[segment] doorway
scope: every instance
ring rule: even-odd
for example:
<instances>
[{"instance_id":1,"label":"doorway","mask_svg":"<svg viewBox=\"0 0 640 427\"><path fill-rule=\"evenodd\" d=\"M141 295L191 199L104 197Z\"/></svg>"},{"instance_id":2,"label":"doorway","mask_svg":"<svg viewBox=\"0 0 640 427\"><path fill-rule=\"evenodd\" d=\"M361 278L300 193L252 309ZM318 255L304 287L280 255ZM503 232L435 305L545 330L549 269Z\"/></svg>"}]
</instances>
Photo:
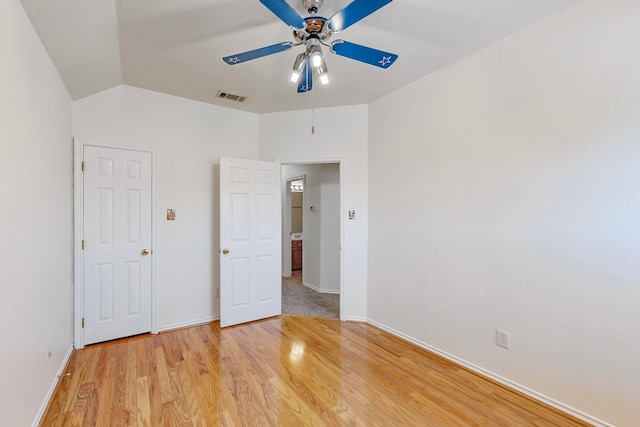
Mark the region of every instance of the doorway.
<instances>
[{"instance_id":1,"label":"doorway","mask_svg":"<svg viewBox=\"0 0 640 427\"><path fill-rule=\"evenodd\" d=\"M341 243L342 239L341 212L342 189L341 182L341 162L335 162L282 164L283 201L282 208L283 234L282 238L283 260L282 307L283 313L328 317L341 318L342 268Z\"/></svg>"}]
</instances>

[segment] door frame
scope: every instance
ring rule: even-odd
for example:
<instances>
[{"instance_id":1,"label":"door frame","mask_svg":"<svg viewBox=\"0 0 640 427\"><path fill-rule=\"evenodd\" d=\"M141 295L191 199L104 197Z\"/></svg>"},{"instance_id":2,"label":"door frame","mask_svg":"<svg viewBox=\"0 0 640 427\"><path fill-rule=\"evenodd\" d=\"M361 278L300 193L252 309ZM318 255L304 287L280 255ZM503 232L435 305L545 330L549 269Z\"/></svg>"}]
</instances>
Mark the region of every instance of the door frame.
<instances>
[{"instance_id":1,"label":"door frame","mask_svg":"<svg viewBox=\"0 0 640 427\"><path fill-rule=\"evenodd\" d=\"M74 235L73 239L74 249L74 349L84 348L84 337L82 325L82 321L84 310L84 287L82 242L84 234L83 226L84 220L83 212L84 198L83 176L82 165L85 145L103 148L145 152L151 154L151 246L152 254L155 243L155 157L155 150L148 148L130 147L92 142L78 139L74 137L74 195L73 199L74 209ZM151 260L151 333L158 334L155 309L156 305L155 276L155 253Z\"/></svg>"},{"instance_id":2,"label":"door frame","mask_svg":"<svg viewBox=\"0 0 640 427\"><path fill-rule=\"evenodd\" d=\"M287 165L303 165L307 164L311 165L322 164L339 164L340 192L340 238L340 271L339 275L340 279L340 300L339 304L340 308L340 320L344 322L347 318L345 311L346 301L346 289L348 285L345 282L345 256L346 252L345 247L345 233L348 217L344 210L345 202L344 203L345 191L346 160L342 157L327 157L325 158L319 158L304 160L289 160L275 159L274 161L280 165L281 175L281 181L289 181L282 176L282 166ZM306 206L306 194L304 199L303 210ZM290 242L289 244L289 258L291 253ZM284 264L281 272L284 274ZM306 184L306 175L305 177L305 186ZM303 256L303 264L304 262L304 254ZM282 250L285 250L283 246Z\"/></svg>"}]
</instances>

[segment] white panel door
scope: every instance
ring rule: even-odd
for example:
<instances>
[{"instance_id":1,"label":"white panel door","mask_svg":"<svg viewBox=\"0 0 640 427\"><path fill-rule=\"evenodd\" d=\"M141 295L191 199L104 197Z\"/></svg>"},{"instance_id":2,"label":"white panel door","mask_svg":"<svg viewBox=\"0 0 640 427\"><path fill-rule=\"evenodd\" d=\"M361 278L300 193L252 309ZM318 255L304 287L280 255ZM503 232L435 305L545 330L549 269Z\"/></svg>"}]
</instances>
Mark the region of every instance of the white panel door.
<instances>
[{"instance_id":1,"label":"white panel door","mask_svg":"<svg viewBox=\"0 0 640 427\"><path fill-rule=\"evenodd\" d=\"M220 323L222 327L234 325L281 314L281 200L280 167L274 163L239 159L221 158L220 167L220 292L221 306Z\"/></svg>"},{"instance_id":2,"label":"white panel door","mask_svg":"<svg viewBox=\"0 0 640 427\"><path fill-rule=\"evenodd\" d=\"M83 182L83 238L84 242L83 259L83 291L84 343L88 344L115 339L151 331L151 177L151 153L131 150L85 146L83 154L84 165Z\"/></svg>"}]
</instances>

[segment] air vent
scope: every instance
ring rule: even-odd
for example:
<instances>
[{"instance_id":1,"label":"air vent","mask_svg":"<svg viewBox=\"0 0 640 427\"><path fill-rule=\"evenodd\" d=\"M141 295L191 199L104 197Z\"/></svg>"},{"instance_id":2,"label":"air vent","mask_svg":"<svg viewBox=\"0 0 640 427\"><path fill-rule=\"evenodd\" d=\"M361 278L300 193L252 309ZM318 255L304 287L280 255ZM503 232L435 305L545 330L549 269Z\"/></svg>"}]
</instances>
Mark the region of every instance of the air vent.
<instances>
[{"instance_id":1,"label":"air vent","mask_svg":"<svg viewBox=\"0 0 640 427\"><path fill-rule=\"evenodd\" d=\"M237 102L244 102L247 98L246 96L242 96L228 93L223 91L219 91L216 96L218 98L226 99Z\"/></svg>"}]
</instances>

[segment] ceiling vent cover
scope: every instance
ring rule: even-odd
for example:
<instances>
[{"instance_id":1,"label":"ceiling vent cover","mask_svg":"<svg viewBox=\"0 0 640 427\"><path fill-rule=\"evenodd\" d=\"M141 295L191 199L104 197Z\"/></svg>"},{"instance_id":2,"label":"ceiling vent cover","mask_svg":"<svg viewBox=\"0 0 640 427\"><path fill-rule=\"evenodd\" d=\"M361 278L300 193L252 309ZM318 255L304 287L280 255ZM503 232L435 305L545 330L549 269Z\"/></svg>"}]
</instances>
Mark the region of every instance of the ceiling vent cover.
<instances>
[{"instance_id":1,"label":"ceiling vent cover","mask_svg":"<svg viewBox=\"0 0 640 427\"><path fill-rule=\"evenodd\" d=\"M237 95L228 93L223 91L218 91L217 95L215 96L218 98L226 99L237 102L243 102L248 98L245 96Z\"/></svg>"}]
</instances>

